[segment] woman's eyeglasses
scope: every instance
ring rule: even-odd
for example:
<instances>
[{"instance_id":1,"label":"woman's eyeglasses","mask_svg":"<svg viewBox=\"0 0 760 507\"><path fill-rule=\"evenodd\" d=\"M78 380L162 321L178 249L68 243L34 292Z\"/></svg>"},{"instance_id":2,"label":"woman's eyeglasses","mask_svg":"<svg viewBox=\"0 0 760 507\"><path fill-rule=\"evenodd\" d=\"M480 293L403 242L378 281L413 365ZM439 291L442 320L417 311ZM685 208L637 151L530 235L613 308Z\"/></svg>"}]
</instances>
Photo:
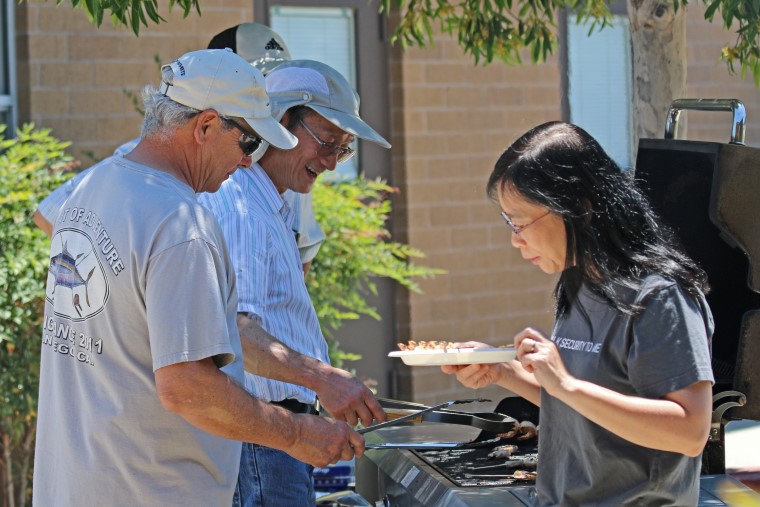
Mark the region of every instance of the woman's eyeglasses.
<instances>
[{"instance_id":1,"label":"woman's eyeglasses","mask_svg":"<svg viewBox=\"0 0 760 507\"><path fill-rule=\"evenodd\" d=\"M261 138L253 134L245 129L234 120L227 118L222 119L231 124L242 133L238 140L238 143L245 156L250 156L258 149L262 142Z\"/></svg>"},{"instance_id":2,"label":"woman's eyeglasses","mask_svg":"<svg viewBox=\"0 0 760 507\"><path fill-rule=\"evenodd\" d=\"M355 152L354 150L348 147L343 147L331 142L326 142L322 140L312 132L310 128L305 124L303 120L299 120L300 125L310 134L319 145L317 153L320 157L328 158L334 156L336 156L337 163L345 162L354 156Z\"/></svg>"},{"instance_id":3,"label":"woman's eyeglasses","mask_svg":"<svg viewBox=\"0 0 760 507\"><path fill-rule=\"evenodd\" d=\"M517 235L519 235L528 227L534 224L546 216L552 212L549 211L530 222L529 223L519 227L515 225L507 214L503 211L501 211L501 215L510 229Z\"/></svg>"}]
</instances>

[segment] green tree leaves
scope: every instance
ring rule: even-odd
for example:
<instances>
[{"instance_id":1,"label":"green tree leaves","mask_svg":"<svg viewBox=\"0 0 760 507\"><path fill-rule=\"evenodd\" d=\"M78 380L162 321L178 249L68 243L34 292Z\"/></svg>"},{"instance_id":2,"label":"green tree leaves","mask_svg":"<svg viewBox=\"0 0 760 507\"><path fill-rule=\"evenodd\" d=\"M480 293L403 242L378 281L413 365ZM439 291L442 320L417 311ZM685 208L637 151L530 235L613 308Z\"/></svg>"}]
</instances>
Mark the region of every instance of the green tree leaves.
<instances>
[{"instance_id":1,"label":"green tree leaves","mask_svg":"<svg viewBox=\"0 0 760 507\"><path fill-rule=\"evenodd\" d=\"M91 22L99 28L102 23L105 15L109 13L113 26L122 26L129 27L135 35L139 35L140 28L149 26L149 21L155 24L159 24L166 21L158 12L159 7L158 0L71 0L72 7L83 9ZM183 17L187 17L193 9L200 16L201 14L199 0L169 0L169 11L177 6L183 11ZM65 0L56 0L56 5L60 6Z\"/></svg>"},{"instance_id":2,"label":"green tree leaves","mask_svg":"<svg viewBox=\"0 0 760 507\"><path fill-rule=\"evenodd\" d=\"M400 42L403 47L414 46L425 47L434 43L431 23L438 22L442 32L456 36L459 44L466 54L472 55L476 63L490 64L496 58L510 65L521 64L526 49L533 63L543 62L557 48L558 42L555 14L559 9L570 8L577 12L579 19L593 18L603 27L609 20L610 13L608 4L603 0L461 0L457 2L446 0L381 0L381 11L389 12L394 7L400 10L400 20L391 40Z\"/></svg>"},{"instance_id":3,"label":"green tree leaves","mask_svg":"<svg viewBox=\"0 0 760 507\"><path fill-rule=\"evenodd\" d=\"M602 28L610 22L609 1L602 0L380 0L381 10L389 13L394 8L399 10L399 23L392 37L392 43L397 41L405 48L411 46L425 47L435 44L431 24L438 22L442 32L456 36L459 45L465 53L473 56L476 64L487 65L498 59L510 65L522 64L521 55L527 51L533 63L543 62L558 46L558 31L554 15L564 8L577 16L578 21L591 22L591 31ZM720 59L726 63L729 73L733 74L740 67L742 79L751 72L756 86L760 86L760 0L702 0L707 7L704 18L712 23L716 15L720 15L724 29L736 32L734 44L727 45L721 50ZM672 0L676 9L687 5L688 0Z\"/></svg>"}]
</instances>

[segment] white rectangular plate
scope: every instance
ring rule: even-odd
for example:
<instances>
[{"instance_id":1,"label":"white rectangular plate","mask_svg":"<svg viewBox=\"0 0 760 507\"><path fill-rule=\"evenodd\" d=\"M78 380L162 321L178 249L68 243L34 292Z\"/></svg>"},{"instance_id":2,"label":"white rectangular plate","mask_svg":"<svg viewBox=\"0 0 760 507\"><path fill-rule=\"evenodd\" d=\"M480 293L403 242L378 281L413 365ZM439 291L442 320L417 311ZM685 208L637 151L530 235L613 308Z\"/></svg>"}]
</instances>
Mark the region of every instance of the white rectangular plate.
<instances>
[{"instance_id":1,"label":"white rectangular plate","mask_svg":"<svg viewBox=\"0 0 760 507\"><path fill-rule=\"evenodd\" d=\"M393 351L388 354L389 357L400 357L405 364L410 365L448 365L494 363L499 363L509 361L516 357L516 350L512 347L499 347L495 348L460 348L433 350Z\"/></svg>"}]
</instances>

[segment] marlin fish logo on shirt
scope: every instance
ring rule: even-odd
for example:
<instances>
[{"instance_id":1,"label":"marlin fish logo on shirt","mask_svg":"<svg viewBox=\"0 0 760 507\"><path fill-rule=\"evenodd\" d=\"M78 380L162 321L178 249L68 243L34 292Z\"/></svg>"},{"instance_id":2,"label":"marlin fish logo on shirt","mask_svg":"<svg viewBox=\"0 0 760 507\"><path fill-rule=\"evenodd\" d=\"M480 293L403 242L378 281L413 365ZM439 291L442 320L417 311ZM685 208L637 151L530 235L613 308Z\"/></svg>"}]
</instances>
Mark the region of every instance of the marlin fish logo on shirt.
<instances>
[{"instance_id":1,"label":"marlin fish logo on shirt","mask_svg":"<svg viewBox=\"0 0 760 507\"><path fill-rule=\"evenodd\" d=\"M108 290L105 274L92 242L88 236L80 231L69 229L64 229L56 234L51 243L51 254L48 273L47 299L54 304L56 314L76 320L80 320L100 312L107 298ZM56 296L60 296L63 288L70 290L70 299L63 297L56 301Z\"/></svg>"},{"instance_id":2,"label":"marlin fish logo on shirt","mask_svg":"<svg viewBox=\"0 0 760 507\"><path fill-rule=\"evenodd\" d=\"M74 293L74 288L84 284L86 304L90 307L89 295L87 291L87 284L94 272L96 268L92 267L88 274L86 279L81 276L77 269L77 261L86 254L80 252L75 259L67 249L67 243L64 242L62 251L57 255L50 259L49 272L53 274L54 278L53 294L58 285L64 286L72 290L72 303L78 314L81 316L81 305L79 299L79 294Z\"/></svg>"}]
</instances>

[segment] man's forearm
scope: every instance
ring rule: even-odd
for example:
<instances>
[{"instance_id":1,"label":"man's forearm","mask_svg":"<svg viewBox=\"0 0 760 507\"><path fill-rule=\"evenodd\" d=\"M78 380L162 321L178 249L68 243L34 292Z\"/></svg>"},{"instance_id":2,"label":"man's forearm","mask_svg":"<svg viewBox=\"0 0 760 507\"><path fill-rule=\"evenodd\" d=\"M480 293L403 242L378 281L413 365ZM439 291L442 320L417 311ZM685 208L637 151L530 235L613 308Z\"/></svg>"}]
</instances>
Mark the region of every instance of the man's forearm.
<instances>
[{"instance_id":1,"label":"man's forearm","mask_svg":"<svg viewBox=\"0 0 760 507\"><path fill-rule=\"evenodd\" d=\"M237 322L242 344L245 370L254 374L280 381L303 386L318 392L320 383L326 378L331 367L316 359L295 351L278 341L275 337L268 333L256 322L244 314L238 314Z\"/></svg>"},{"instance_id":2,"label":"man's forearm","mask_svg":"<svg viewBox=\"0 0 760 507\"><path fill-rule=\"evenodd\" d=\"M227 439L264 444L281 449L288 449L298 441L297 427L293 421L286 423L295 416L285 410L254 398L228 376L221 372L210 359L200 361L180 363L162 368L155 372L158 396L165 408L180 415L190 423L208 432Z\"/></svg>"},{"instance_id":3,"label":"man's forearm","mask_svg":"<svg viewBox=\"0 0 760 507\"><path fill-rule=\"evenodd\" d=\"M191 424L205 431L224 438L255 443L282 450L297 459L319 468L342 459L346 460L362 454L364 449L364 439L343 422L334 419L294 413L254 398L238 384L218 369L210 357L199 361L179 363L160 368L155 373L157 394L164 408L179 415Z\"/></svg>"},{"instance_id":4,"label":"man's forearm","mask_svg":"<svg viewBox=\"0 0 760 507\"><path fill-rule=\"evenodd\" d=\"M33 216L33 220L35 224L39 228L49 237L53 236L52 235L52 225L42 214L39 210L36 210Z\"/></svg>"}]
</instances>

